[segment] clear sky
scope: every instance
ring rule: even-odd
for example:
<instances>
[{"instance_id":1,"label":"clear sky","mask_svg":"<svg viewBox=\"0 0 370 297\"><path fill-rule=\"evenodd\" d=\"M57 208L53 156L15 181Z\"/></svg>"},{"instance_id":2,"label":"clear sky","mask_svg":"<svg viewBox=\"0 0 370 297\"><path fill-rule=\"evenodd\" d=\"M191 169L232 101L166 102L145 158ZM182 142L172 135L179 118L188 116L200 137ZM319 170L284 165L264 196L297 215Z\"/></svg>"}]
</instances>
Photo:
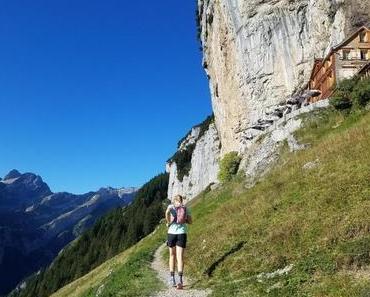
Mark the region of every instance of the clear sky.
<instances>
[{"instance_id":1,"label":"clear sky","mask_svg":"<svg viewBox=\"0 0 370 297\"><path fill-rule=\"evenodd\" d=\"M128 1L116 0L65 0L61 1L39 0L2 1L0 13L0 177L15 168L22 172L33 172L41 175L54 192L61 191L81 193L107 186L140 186L157 174L165 170L165 161L175 152L178 140L194 125L205 119L212 111L207 79L201 65L201 54L196 36L195 15L195 0Z\"/></svg>"}]
</instances>

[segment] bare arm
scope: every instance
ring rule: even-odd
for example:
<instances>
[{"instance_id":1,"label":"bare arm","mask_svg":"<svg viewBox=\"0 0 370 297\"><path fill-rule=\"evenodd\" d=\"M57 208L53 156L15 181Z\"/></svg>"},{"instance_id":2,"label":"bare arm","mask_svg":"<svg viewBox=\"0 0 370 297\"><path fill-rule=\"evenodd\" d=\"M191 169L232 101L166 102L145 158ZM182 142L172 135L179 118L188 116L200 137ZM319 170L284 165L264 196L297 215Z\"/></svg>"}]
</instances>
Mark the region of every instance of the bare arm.
<instances>
[{"instance_id":1,"label":"bare arm","mask_svg":"<svg viewBox=\"0 0 370 297\"><path fill-rule=\"evenodd\" d=\"M165 217L167 224L171 223L171 218L170 207L167 207L165 214Z\"/></svg>"},{"instance_id":2,"label":"bare arm","mask_svg":"<svg viewBox=\"0 0 370 297\"><path fill-rule=\"evenodd\" d=\"M189 215L187 217L187 222L188 224L192 224L192 217L193 216Z\"/></svg>"}]
</instances>

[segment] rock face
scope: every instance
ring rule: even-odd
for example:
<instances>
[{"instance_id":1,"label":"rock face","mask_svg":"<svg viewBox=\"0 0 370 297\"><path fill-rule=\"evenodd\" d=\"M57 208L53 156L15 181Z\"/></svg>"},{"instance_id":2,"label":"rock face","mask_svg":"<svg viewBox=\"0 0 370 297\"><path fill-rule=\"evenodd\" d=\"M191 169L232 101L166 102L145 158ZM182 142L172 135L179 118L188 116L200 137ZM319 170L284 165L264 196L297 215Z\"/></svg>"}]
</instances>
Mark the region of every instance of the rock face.
<instances>
[{"instance_id":1,"label":"rock face","mask_svg":"<svg viewBox=\"0 0 370 297\"><path fill-rule=\"evenodd\" d=\"M68 243L88 228L101 216L112 208L128 205L133 199L137 191L137 188L124 188L120 189L102 188L97 191L79 195L64 192L58 193L53 193L41 177L32 173L26 173L22 174L15 170L11 170L0 182L0 280L0 296L8 292L23 278L51 262L60 250Z\"/></svg>"},{"instance_id":2,"label":"rock face","mask_svg":"<svg viewBox=\"0 0 370 297\"><path fill-rule=\"evenodd\" d=\"M14 169L10 171L3 179L3 180L7 180L17 178L21 176L21 174L18 170Z\"/></svg>"},{"instance_id":3,"label":"rock face","mask_svg":"<svg viewBox=\"0 0 370 297\"><path fill-rule=\"evenodd\" d=\"M35 201L40 197L46 196L52 194L47 184L43 182L42 178L40 176L30 173L21 174L16 170L11 170L0 182L2 184L2 188L0 191L0 211L2 210L11 209L9 210L21 209L26 206L31 204Z\"/></svg>"},{"instance_id":4,"label":"rock face","mask_svg":"<svg viewBox=\"0 0 370 297\"><path fill-rule=\"evenodd\" d=\"M308 80L315 56L320 57L332 46L343 40L352 30L369 21L370 11L370 2L357 0L204 0L198 0L198 15L200 30L200 37L203 48L203 66L208 74L216 126L219 132L222 145L221 155L230 151L244 152L246 145L245 141L249 135L246 131L270 110L275 108L304 87Z\"/></svg>"},{"instance_id":5,"label":"rock face","mask_svg":"<svg viewBox=\"0 0 370 297\"><path fill-rule=\"evenodd\" d=\"M179 143L178 152L184 152L192 147L193 149L187 163L180 166L189 166L190 169L188 173L184 175L182 179L179 176L179 172L178 165L175 160L169 160L166 165L166 170L169 174L168 198L171 199L174 195L179 194L184 195L189 201L209 185L214 183L218 183L217 177L218 169L218 161L220 153L220 142L215 124L211 123L206 127L202 129L206 129L201 133L202 128L198 126L193 127L185 139Z\"/></svg>"},{"instance_id":6,"label":"rock face","mask_svg":"<svg viewBox=\"0 0 370 297\"><path fill-rule=\"evenodd\" d=\"M301 126L301 120L294 118L297 115L328 104L320 103L313 107L300 109L305 99L312 95L315 91L305 91L315 57L323 57L335 45L339 43L356 28L368 23L370 19L370 2L357 0L198 0L198 17L199 35L203 50L203 64L209 80L214 116L214 122L203 136L199 136L199 126L194 127L179 146L178 152L190 152L190 157L184 175L184 156L178 160L170 159L165 168L170 174L168 198L180 193L190 199L213 183L217 183L218 161L227 152L236 151L243 157L240 167L251 180L263 174L278 157L278 149L285 139L293 151L304 147L294 139L292 133Z\"/></svg>"},{"instance_id":7,"label":"rock face","mask_svg":"<svg viewBox=\"0 0 370 297\"><path fill-rule=\"evenodd\" d=\"M260 133L258 137L252 139L248 145L248 148L242 156L242 160L238 169L245 173L247 181L247 185L252 186L255 182L257 180L266 173L279 158L279 150L286 140L287 145L288 144L290 151L295 151L306 148L306 144L299 144L294 136L294 132L301 128L302 124L302 120L300 116L305 113L309 113L319 109L325 108L329 106L328 100L323 100L295 110L285 115L281 118L277 120L270 126Z\"/></svg>"}]
</instances>

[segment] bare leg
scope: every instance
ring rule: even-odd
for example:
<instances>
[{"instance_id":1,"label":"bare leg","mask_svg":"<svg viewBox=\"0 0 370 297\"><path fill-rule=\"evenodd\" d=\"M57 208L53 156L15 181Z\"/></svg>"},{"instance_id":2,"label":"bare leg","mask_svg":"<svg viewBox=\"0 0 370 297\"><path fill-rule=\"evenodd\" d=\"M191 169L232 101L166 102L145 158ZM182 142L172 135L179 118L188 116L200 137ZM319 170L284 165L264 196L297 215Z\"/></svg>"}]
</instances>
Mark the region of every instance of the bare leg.
<instances>
[{"instance_id":1,"label":"bare leg","mask_svg":"<svg viewBox=\"0 0 370 297\"><path fill-rule=\"evenodd\" d=\"M176 247L169 247L169 266L170 272L174 272L175 270L175 261L176 251Z\"/></svg>"},{"instance_id":2,"label":"bare leg","mask_svg":"<svg viewBox=\"0 0 370 297\"><path fill-rule=\"evenodd\" d=\"M184 266L183 258L184 252L184 248L177 246L176 247L176 252L177 264L178 272L183 272Z\"/></svg>"},{"instance_id":3,"label":"bare leg","mask_svg":"<svg viewBox=\"0 0 370 297\"><path fill-rule=\"evenodd\" d=\"M182 289L183 287L183 275L184 261L183 263L184 248L177 246L176 247L176 252L177 264L178 270L179 282L177 285L177 289Z\"/></svg>"}]
</instances>

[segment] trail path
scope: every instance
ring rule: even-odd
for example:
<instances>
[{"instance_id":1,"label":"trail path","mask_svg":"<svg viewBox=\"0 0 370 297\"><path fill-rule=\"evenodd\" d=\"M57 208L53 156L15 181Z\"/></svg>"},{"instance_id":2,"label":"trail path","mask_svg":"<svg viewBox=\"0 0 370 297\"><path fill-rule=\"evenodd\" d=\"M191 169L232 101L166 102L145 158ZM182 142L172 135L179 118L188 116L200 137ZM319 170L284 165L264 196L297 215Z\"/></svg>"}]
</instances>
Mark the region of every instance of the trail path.
<instances>
[{"instance_id":1,"label":"trail path","mask_svg":"<svg viewBox=\"0 0 370 297\"><path fill-rule=\"evenodd\" d=\"M189 289L191 284L191 280L190 280L185 273L184 278L184 290L178 290L174 287L170 287L168 283L169 277L169 271L167 265L164 264L161 258L161 254L164 248L165 248L165 244L162 244L157 250L154 255L154 259L151 266L158 274L159 279L163 282L168 289L161 291L151 297L172 297L176 296L183 297L204 297L208 296L211 292L210 290L201 290Z\"/></svg>"}]
</instances>

